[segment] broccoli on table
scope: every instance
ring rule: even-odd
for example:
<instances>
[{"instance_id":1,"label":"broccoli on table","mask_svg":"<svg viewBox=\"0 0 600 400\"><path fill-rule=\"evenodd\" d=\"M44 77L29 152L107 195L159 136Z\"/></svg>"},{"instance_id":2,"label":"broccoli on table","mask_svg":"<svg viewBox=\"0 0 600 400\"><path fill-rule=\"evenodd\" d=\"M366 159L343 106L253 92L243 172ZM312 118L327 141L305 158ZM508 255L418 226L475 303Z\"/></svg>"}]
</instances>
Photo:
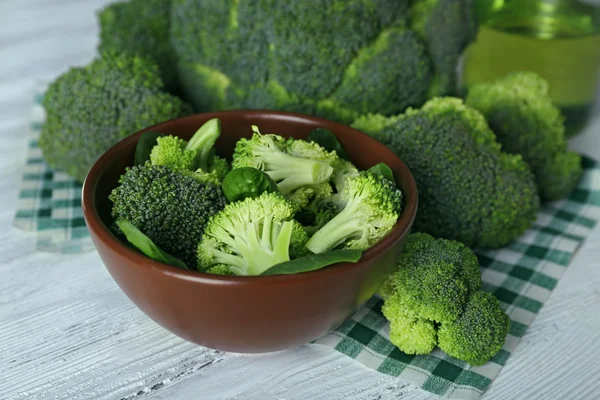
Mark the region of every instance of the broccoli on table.
<instances>
[{"instance_id":1,"label":"broccoli on table","mask_svg":"<svg viewBox=\"0 0 600 400\"><path fill-rule=\"evenodd\" d=\"M226 199L218 186L198 180L190 174L182 174L163 166L154 166L148 164L129 168L120 179L120 185L111 192L109 199L113 202L112 215L115 219L122 218L130 222L162 249L183 261L192 268L196 266L196 247L201 238L208 220L226 206Z\"/></svg>"},{"instance_id":2,"label":"broccoli on table","mask_svg":"<svg viewBox=\"0 0 600 400\"><path fill-rule=\"evenodd\" d=\"M356 128L374 136L395 152L410 168L419 189L419 210L415 222L415 231L426 232L439 237L458 240L469 246L477 246L494 248L501 247L520 235L535 221L540 204L532 172L520 156L503 153L482 115L475 109L465 106L459 98L437 98L427 102L421 109L409 110L403 115L387 118L380 115L363 116L352 125Z\"/></svg>"},{"instance_id":3,"label":"broccoli on table","mask_svg":"<svg viewBox=\"0 0 600 400\"><path fill-rule=\"evenodd\" d=\"M130 0L117 2L108 5L98 13L100 32L100 39L99 48L100 52L113 51L146 57L153 60L159 65L162 78L167 89L172 92L178 92L177 67L175 61L175 54L170 43L170 20L172 0Z\"/></svg>"},{"instance_id":4,"label":"broccoli on table","mask_svg":"<svg viewBox=\"0 0 600 400\"><path fill-rule=\"evenodd\" d=\"M170 135L157 138L157 143L152 149L150 153L150 160L153 165L160 165L165 166L175 171L183 172L188 171L196 171L196 177L203 177L216 182L221 182L230 170L229 165L226 160L215 155L214 145L220 134L220 120L216 119L211 119L201 126L198 130L192 137L189 142L178 137Z\"/></svg>"},{"instance_id":5,"label":"broccoli on table","mask_svg":"<svg viewBox=\"0 0 600 400\"><path fill-rule=\"evenodd\" d=\"M83 181L88 171L98 157L120 140L133 133L151 125L187 114L191 110L180 99L166 93L157 66L154 62L138 57L106 52L99 58L83 68L73 68L61 76L50 85L44 97L43 104L46 111L46 121L43 125L39 143L46 161L54 169L64 171L78 181Z\"/></svg>"},{"instance_id":6,"label":"broccoli on table","mask_svg":"<svg viewBox=\"0 0 600 400\"><path fill-rule=\"evenodd\" d=\"M201 271L219 264L227 265L233 273L237 275L252 276L259 275L272 266L292 259L290 253L300 253L308 237L299 224L293 219L294 209L291 203L279 194L266 192L255 198L247 198L242 201L234 202L227 205L224 210L213 216L208 223L202 239L197 246L197 265Z\"/></svg>"},{"instance_id":7,"label":"broccoli on table","mask_svg":"<svg viewBox=\"0 0 600 400\"><path fill-rule=\"evenodd\" d=\"M437 345L448 354L476 365L485 363L501 349L508 331L508 318L493 295L481 291L482 282L477 258L471 250L459 242L442 239L436 239L424 233L411 234L398 260L398 269L386 281L380 290L380 294L384 299L383 314L390 322L390 339L399 349L408 354L429 354Z\"/></svg>"},{"instance_id":8,"label":"broccoli on table","mask_svg":"<svg viewBox=\"0 0 600 400\"><path fill-rule=\"evenodd\" d=\"M538 190L543 200L557 200L569 194L577 184L582 174L581 156L576 153L568 151L563 120L560 110L554 105L549 95L549 86L547 81L532 72L516 72L494 82L476 85L469 90L466 104L479 110L486 118L504 151L521 155L531 168L535 176Z\"/></svg>"},{"instance_id":9,"label":"broccoli on table","mask_svg":"<svg viewBox=\"0 0 600 400\"><path fill-rule=\"evenodd\" d=\"M233 168L250 167L260 169L270 176L277 184L282 194L288 196L298 189L307 186L319 185L328 182L333 170L327 162L291 155L286 152L287 144L283 137L271 134L265 135L261 134L256 126L253 126L254 133L251 139L240 139L236 145L232 164Z\"/></svg>"},{"instance_id":10,"label":"broccoli on table","mask_svg":"<svg viewBox=\"0 0 600 400\"><path fill-rule=\"evenodd\" d=\"M362 172L357 176L346 179L344 190L339 195L338 201L342 206L339 213L320 228L308 241L306 247L315 254L325 253L343 244L344 248L363 250L367 249L384 237L394 226L399 217L402 196L400 191L390 182L380 177L367 172Z\"/></svg>"}]
</instances>

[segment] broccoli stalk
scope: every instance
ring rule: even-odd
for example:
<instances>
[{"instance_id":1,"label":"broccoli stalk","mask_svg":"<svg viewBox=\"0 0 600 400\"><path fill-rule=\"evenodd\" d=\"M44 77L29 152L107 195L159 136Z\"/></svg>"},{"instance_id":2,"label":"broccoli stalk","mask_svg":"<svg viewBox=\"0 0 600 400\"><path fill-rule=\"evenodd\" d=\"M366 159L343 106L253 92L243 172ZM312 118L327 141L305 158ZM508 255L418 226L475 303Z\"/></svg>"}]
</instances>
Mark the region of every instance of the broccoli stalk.
<instances>
[{"instance_id":1,"label":"broccoli stalk","mask_svg":"<svg viewBox=\"0 0 600 400\"><path fill-rule=\"evenodd\" d=\"M188 151L195 151L196 153L195 167L207 172L213 161L214 155L214 144L219 137L221 132L221 121L217 118L213 118L202 125L186 145L185 149Z\"/></svg>"},{"instance_id":2,"label":"broccoli stalk","mask_svg":"<svg viewBox=\"0 0 600 400\"><path fill-rule=\"evenodd\" d=\"M221 212L212 217L208 223L203 237L198 246L197 256L199 269L203 270L218 264L228 265L235 275L252 276L259 275L272 266L290 260L290 250L299 251L308 238L306 234L293 219L294 207L279 194L266 192L256 198L247 198L242 201L231 203Z\"/></svg>"},{"instance_id":3,"label":"broccoli stalk","mask_svg":"<svg viewBox=\"0 0 600 400\"><path fill-rule=\"evenodd\" d=\"M314 253L319 254L329 251L343 243L345 248L365 250L369 248L387 234L393 227L398 219L401 203L401 193L390 182L366 172L362 172L358 176L347 178L344 190L339 197L345 204L341 211L314 234L307 244L307 248Z\"/></svg>"},{"instance_id":4,"label":"broccoli stalk","mask_svg":"<svg viewBox=\"0 0 600 400\"><path fill-rule=\"evenodd\" d=\"M258 168L268 174L277 184L282 194L289 195L295 190L304 186L320 184L327 181L331 175L333 170L331 166L325 162L293 156L285 152L285 139L276 135L262 135L257 126L252 126L254 134L251 139L242 139L237 142L233 158L233 168L246 167Z\"/></svg>"}]
</instances>

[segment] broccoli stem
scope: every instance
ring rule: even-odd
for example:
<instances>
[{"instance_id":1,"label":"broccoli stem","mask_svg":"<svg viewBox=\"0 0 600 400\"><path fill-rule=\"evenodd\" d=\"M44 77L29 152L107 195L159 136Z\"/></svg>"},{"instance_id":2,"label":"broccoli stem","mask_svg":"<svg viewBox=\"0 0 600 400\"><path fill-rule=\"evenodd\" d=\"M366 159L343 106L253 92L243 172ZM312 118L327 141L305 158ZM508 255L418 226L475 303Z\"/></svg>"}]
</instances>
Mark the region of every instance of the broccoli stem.
<instances>
[{"instance_id":1,"label":"broccoli stem","mask_svg":"<svg viewBox=\"0 0 600 400\"><path fill-rule=\"evenodd\" d=\"M186 150L196 151L195 167L207 172L209 172L209 165L214 155L213 149L216 141L220 135L221 129L221 122L218 118L214 118L203 124L192 137L186 146Z\"/></svg>"},{"instance_id":2,"label":"broccoli stem","mask_svg":"<svg viewBox=\"0 0 600 400\"><path fill-rule=\"evenodd\" d=\"M329 251L350 238L363 232L361 218L356 216L356 207L349 203L343 210L320 229L310 238L306 245L309 250L317 255Z\"/></svg>"},{"instance_id":3,"label":"broccoli stem","mask_svg":"<svg viewBox=\"0 0 600 400\"><path fill-rule=\"evenodd\" d=\"M282 194L287 195L299 187L323 183L329 179L334 169L328 164L324 162L296 157L280 152L274 152L272 153L264 153L263 158L264 172L268 174L277 184Z\"/></svg>"}]
</instances>

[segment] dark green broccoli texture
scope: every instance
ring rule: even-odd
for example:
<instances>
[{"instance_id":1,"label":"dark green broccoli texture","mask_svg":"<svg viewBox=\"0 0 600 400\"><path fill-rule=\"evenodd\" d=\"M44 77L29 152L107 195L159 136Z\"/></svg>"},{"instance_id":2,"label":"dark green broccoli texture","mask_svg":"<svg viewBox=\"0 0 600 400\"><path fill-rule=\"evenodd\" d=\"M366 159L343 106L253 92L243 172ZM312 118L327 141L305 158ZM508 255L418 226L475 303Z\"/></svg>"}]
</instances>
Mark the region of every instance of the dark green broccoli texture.
<instances>
[{"instance_id":1,"label":"dark green broccoli texture","mask_svg":"<svg viewBox=\"0 0 600 400\"><path fill-rule=\"evenodd\" d=\"M46 112L46 120L43 125L39 145L47 162L53 169L65 172L82 183L88 171L99 156L120 140L133 133L154 124L187 114L191 110L180 99L165 92L158 66L153 62L136 56L120 55L108 51L100 58L82 68L72 68L52 83L45 94L43 102Z\"/></svg>"},{"instance_id":2,"label":"dark green broccoli texture","mask_svg":"<svg viewBox=\"0 0 600 400\"><path fill-rule=\"evenodd\" d=\"M148 163L145 165L128 168L120 180L120 185L113 190L109 198L113 203L112 215L115 219L122 218L127 220L148 237L160 248L185 262L191 269L196 267L196 247L202 237L204 229L210 218L225 207L226 200L219 186L196 179L192 174L183 174L162 166L153 166Z\"/></svg>"},{"instance_id":3,"label":"dark green broccoli texture","mask_svg":"<svg viewBox=\"0 0 600 400\"><path fill-rule=\"evenodd\" d=\"M458 58L468 43L474 39L475 25L470 13L470 0L443 0L427 3L425 7L408 0L310 0L283 2L271 0L243 1L231 0L174 0L171 17L171 41L178 60L179 71L185 92L198 111L224 109L249 108L275 109L313 114L348 123L364 113L379 112L388 115L397 114L409 106L420 106L430 94L454 94L456 87L451 71L455 70ZM417 16L411 19L411 11Z\"/></svg>"},{"instance_id":4,"label":"dark green broccoli texture","mask_svg":"<svg viewBox=\"0 0 600 400\"><path fill-rule=\"evenodd\" d=\"M469 91L466 104L477 109L483 113L502 146L503 150L510 153L521 154L535 175L538 190L542 200L556 200L564 197L572 191L578 182L583 172L580 154L568 151L563 117L550 98L548 82L533 72L516 72L494 82L474 86Z\"/></svg>"},{"instance_id":5,"label":"dark green broccoli texture","mask_svg":"<svg viewBox=\"0 0 600 400\"><path fill-rule=\"evenodd\" d=\"M169 37L170 31L170 19L172 0L130 0L112 3L100 11L98 15L100 30L100 39L99 48L100 52L111 51L136 55L151 59L159 65L162 78L167 89L171 92L178 93L178 74L175 59L175 54L171 46Z\"/></svg>"},{"instance_id":6,"label":"dark green broccoli texture","mask_svg":"<svg viewBox=\"0 0 600 400\"><path fill-rule=\"evenodd\" d=\"M476 365L485 363L500 350L505 340L509 326L509 318L501 309L497 300L493 295L481 291L482 283L477 257L471 250L459 242L443 239L436 239L422 232L410 235L399 259L397 271L388 278L379 291L384 300L382 313L390 322L390 340L404 352L408 354L429 354L437 345L448 354Z\"/></svg>"},{"instance_id":7,"label":"dark green broccoli texture","mask_svg":"<svg viewBox=\"0 0 600 400\"><path fill-rule=\"evenodd\" d=\"M502 247L523 233L535 220L540 203L532 173L520 155L513 155L502 152L484 118L478 111L464 105L462 100L454 98L437 98L429 101L420 109L410 109L405 114L389 118L379 115L370 115L362 117L354 123L354 127L375 137L387 145L409 166L419 188L419 210L413 229L439 237L458 240L469 246L478 246L492 248Z\"/></svg>"}]
</instances>

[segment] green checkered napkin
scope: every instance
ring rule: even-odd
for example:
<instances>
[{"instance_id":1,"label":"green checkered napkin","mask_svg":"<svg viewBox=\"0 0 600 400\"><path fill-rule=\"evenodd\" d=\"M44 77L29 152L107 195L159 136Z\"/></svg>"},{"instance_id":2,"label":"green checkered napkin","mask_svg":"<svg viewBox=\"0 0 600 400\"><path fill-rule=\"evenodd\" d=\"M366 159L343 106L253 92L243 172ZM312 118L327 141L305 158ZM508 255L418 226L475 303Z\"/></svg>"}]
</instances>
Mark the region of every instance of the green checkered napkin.
<instances>
[{"instance_id":1,"label":"green checkered napkin","mask_svg":"<svg viewBox=\"0 0 600 400\"><path fill-rule=\"evenodd\" d=\"M15 227L35 234L37 250L42 251L64 253L76 253L93 250L94 247L85 223L81 207L81 185L65 174L52 171L43 160L41 151L38 145L38 139L45 116L44 110L41 104L46 85L40 84L36 91L26 160L21 181L17 211L13 223Z\"/></svg>"},{"instance_id":2,"label":"green checkered napkin","mask_svg":"<svg viewBox=\"0 0 600 400\"><path fill-rule=\"evenodd\" d=\"M329 346L377 371L403 379L427 391L452 399L477 399L496 377L521 338L551 294L575 253L600 218L600 163L584 158L585 175L575 191L565 200L546 205L540 213L534 226L518 240L501 250L478 252L481 265L484 290L494 293L511 319L511 328L503 349L487 364L476 367L446 355L438 349L426 356L407 355L396 348L389 340L389 324L381 313L382 299L374 297L338 329L319 339L315 343Z\"/></svg>"},{"instance_id":3,"label":"green checkered napkin","mask_svg":"<svg viewBox=\"0 0 600 400\"><path fill-rule=\"evenodd\" d=\"M496 377L563 274L574 254L600 218L600 163L585 158L584 162L585 174L575 191L565 200L546 205L540 213L535 225L518 240L502 250L479 252L484 289L494 293L511 319L511 329L503 349L486 365L475 367L448 356L438 350L428 356L412 356L399 351L389 340L389 325L381 313L382 299L374 297L338 329L319 339L315 343L328 346L380 372L398 377L428 391L453 399L477 399ZM14 223L20 229L36 232L38 250L69 253L94 249L81 212L81 186L63 173L52 172L43 161L37 141L45 113L41 105L43 86L36 97L31 139L21 185L19 204Z\"/></svg>"}]
</instances>

